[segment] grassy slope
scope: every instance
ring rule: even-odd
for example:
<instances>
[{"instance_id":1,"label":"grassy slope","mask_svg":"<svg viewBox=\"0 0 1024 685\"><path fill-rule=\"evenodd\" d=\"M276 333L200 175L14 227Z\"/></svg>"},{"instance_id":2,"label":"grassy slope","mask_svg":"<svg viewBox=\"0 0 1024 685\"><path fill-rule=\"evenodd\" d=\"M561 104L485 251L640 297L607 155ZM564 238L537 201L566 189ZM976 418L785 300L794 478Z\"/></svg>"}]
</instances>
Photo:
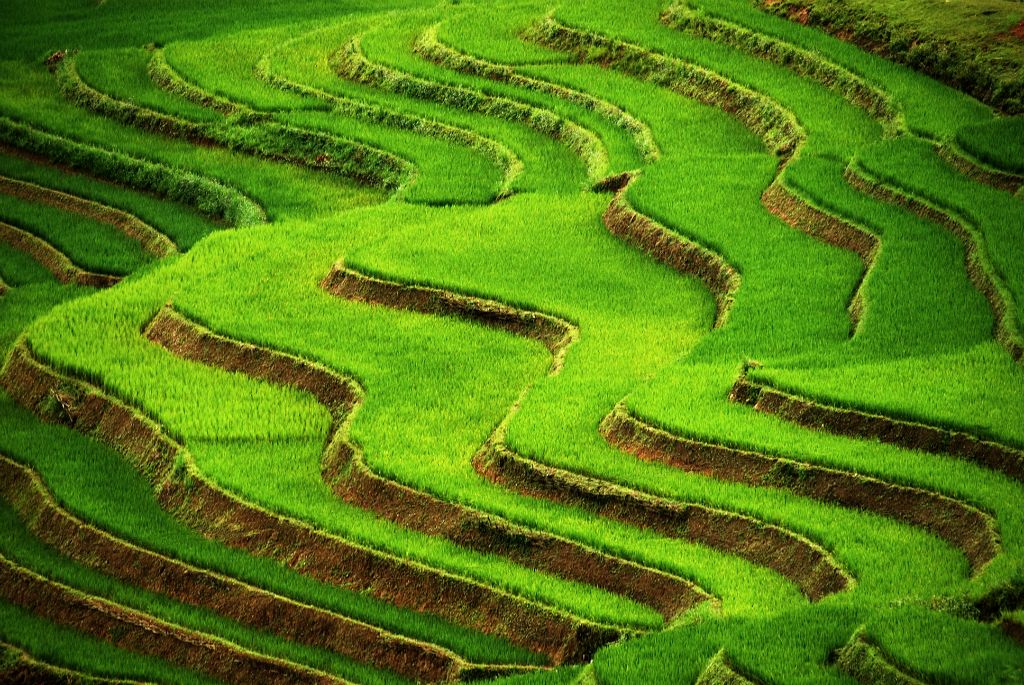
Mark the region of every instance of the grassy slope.
<instances>
[{"instance_id":1,"label":"grassy slope","mask_svg":"<svg viewBox=\"0 0 1024 685\"><path fill-rule=\"evenodd\" d=\"M952 3L935 0L901 0L882 2L872 0L784 2L766 3L777 12L798 12L801 7L810 7L809 19L813 23L824 23L832 31L860 41L878 51L954 85L1010 113L1019 114L1024 110L1021 83L1024 72L1024 39L1020 35L1024 21L1024 9L1015 0L962 0ZM796 14L799 21L807 22L806 14Z\"/></svg>"},{"instance_id":2,"label":"grassy slope","mask_svg":"<svg viewBox=\"0 0 1024 685\"><path fill-rule=\"evenodd\" d=\"M419 112L486 127L515 150L541 142L544 154L527 158L527 179L564 195L522 197L488 208L429 210L398 205L341 215L337 196L319 193L324 177L208 150L192 162L185 147L84 116L54 98L44 73L8 64L6 87L21 91L8 111L90 139L123 142L130 149L205 168L253 193L278 221L272 226L203 240L192 254L117 290L74 303L31 330L32 342L44 356L93 376L157 416L190 445L205 473L253 500L420 558L494 581L509 568L391 528L336 503L320 482L318 464L327 417L304 396L170 359L139 339L138 328L168 298L217 330L314 358L358 377L370 393L353 429L374 468L403 481L696 578L723 598L721 614L699 613L677 629L609 649L595 663L602 678L612 682L691 682L722 645L736 666L774 682L845 682L841 675L820 665L862 622L893 657L951 681L1005 677L1018 655L994 629L917 607L938 594L968 594L1020 575L1019 486L962 464L800 431L722 402L740 361L751 356L790 369L776 372L796 386L873 395L881 404L963 414L963 406L934 396L950 368L989 387L991 395L972 398L972 415L996 411L984 424L1011 436L1014 416L996 412L1000 399L1018 396L1019 374L986 339L991 322L958 265L958 245L938 229L854 194L838 178L856 151L873 150L882 165L927 170L875 146L880 130L861 113L819 87L728 48L707 45L657 25L658 2L639 6L629 22L597 5L565 8L559 17L701 63L766 91L795 112L810 136L804 153L786 172L787 182L879 233L886 247L866 287L869 306L860 333L848 343L845 307L858 276L857 259L811 240L766 215L757 201L776 165L754 137L720 112L591 66L532 66L529 72L589 90L622 105L651 124L664 155L631 190L630 201L674 229L720 250L744 275L744 287L725 329L701 338L712 317L706 292L608 237L597 219L607 197L574 195L583 174L572 154L524 129L389 95L372 97ZM510 444L538 458L676 498L703 501L764 516L824 541L859 578L856 590L813 607L775 576L729 558L549 505L538 505L479 482L467 461L522 388L535 383L510 427ZM605 445L593 428L614 403L631 391L631 407L669 427L926 485L974 500L997 515L1006 551L975 584L964 579L963 559L936 540L901 525L768 491L754 491L635 462ZM584 331L562 375L543 378L546 357L534 346L468 325L330 300L314 284L339 257L364 270L485 295L569 317ZM408 50L415 33L444 15L427 12L376 28L363 39L367 57L425 77L492 90L555 109L599 131L616 169L636 165L635 153L607 123L549 98L448 73L419 61ZM502 41L543 9L529 7L488 22L471 14L444 35L462 49L498 61L553 62L554 54ZM517 571L502 582L598 618L649 621L642 609ZM346 93L370 93L301 66L324 42L298 40L289 70ZM924 263L949 276L943 293L922 285L905 305L906 274L920 274ZM902 375L928 367L937 376L906 399L886 392ZM196 81L203 82L199 43L173 52ZM943 649L951 634L977 648L959 665ZM869 390L858 390L848 380L870 363L877 373ZM31 32L13 29L15 50L38 50ZM178 20L172 11L153 35L172 35ZM940 115L929 111L926 127L955 131ZM152 105L188 108L154 93ZM135 26L113 41L132 45ZM253 106L272 101L249 93ZM746 11L722 2L718 11ZM1004 270L1019 265L1009 252ZM217 411L195 413L196 402Z\"/></svg>"}]
</instances>

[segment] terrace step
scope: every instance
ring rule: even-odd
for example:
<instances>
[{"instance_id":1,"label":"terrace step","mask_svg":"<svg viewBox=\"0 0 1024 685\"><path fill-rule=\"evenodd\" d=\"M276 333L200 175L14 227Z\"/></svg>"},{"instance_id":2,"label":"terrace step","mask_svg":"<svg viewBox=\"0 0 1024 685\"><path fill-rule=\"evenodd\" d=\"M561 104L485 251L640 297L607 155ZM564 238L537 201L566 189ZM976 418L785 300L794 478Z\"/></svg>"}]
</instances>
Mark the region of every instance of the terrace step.
<instances>
[{"instance_id":1,"label":"terrace step","mask_svg":"<svg viewBox=\"0 0 1024 685\"><path fill-rule=\"evenodd\" d=\"M134 545L84 522L60 507L35 471L0 454L0 498L12 505L31 532L66 557L137 587L194 606L208 609L252 628L271 631L282 638L333 651L413 679L428 682L440 682L457 679L461 672L474 667L448 651L426 643L402 637L328 611L297 602L212 571L202 569Z\"/></svg>"},{"instance_id":2,"label":"terrace step","mask_svg":"<svg viewBox=\"0 0 1024 685\"><path fill-rule=\"evenodd\" d=\"M520 73L511 66L494 63L459 51L438 40L438 27L434 26L422 32L414 44L414 52L437 65L458 72L545 93L595 112L630 135L637 150L647 163L656 161L660 153L650 129L646 124L619 107L606 100L594 96L586 92Z\"/></svg>"},{"instance_id":3,"label":"terrace step","mask_svg":"<svg viewBox=\"0 0 1024 685\"><path fill-rule=\"evenodd\" d=\"M975 287L988 301L995 319L994 336L1016 362L1024 364L1024 340L1014 302L1005 283L993 265L977 228L965 218L949 210L940 209L910 192L879 180L855 162L847 170L846 179L855 188L878 199L904 208L947 229L965 246L968 275Z\"/></svg>"},{"instance_id":4,"label":"terrace step","mask_svg":"<svg viewBox=\"0 0 1024 685\"><path fill-rule=\"evenodd\" d=\"M89 272L74 264L67 256L45 240L33 234L4 222L0 221L0 240L31 257L53 275L59 282L98 288L105 288L115 285L121 280L119 276Z\"/></svg>"},{"instance_id":5,"label":"terrace step","mask_svg":"<svg viewBox=\"0 0 1024 685\"><path fill-rule=\"evenodd\" d=\"M1020 198L1019 192L1024 186L1024 176L996 169L977 160L954 143L945 143L936 146L937 153L949 164L966 176L976 181L1007 192Z\"/></svg>"},{"instance_id":6,"label":"terrace step","mask_svg":"<svg viewBox=\"0 0 1024 685\"><path fill-rule=\"evenodd\" d=\"M827 550L788 530L747 516L690 503L682 503L657 497L599 479L544 465L516 454L498 441L493 441L474 458L474 465L481 475L518 493L584 509L597 515L656 532L667 537L692 541L742 558L775 571L797 585L811 601L817 601L848 588L854 581L839 565Z\"/></svg>"},{"instance_id":7,"label":"terrace step","mask_svg":"<svg viewBox=\"0 0 1024 685\"><path fill-rule=\"evenodd\" d=\"M347 140L323 132L304 129L271 121L208 123L194 122L111 97L89 86L79 75L73 55L61 61L54 71L63 95L74 104L132 127L165 136L182 139L196 145L214 145L241 152L258 158L284 162L307 168L326 170L370 186L391 189L398 188L413 171L410 164L394 155L358 142Z\"/></svg>"},{"instance_id":8,"label":"terrace step","mask_svg":"<svg viewBox=\"0 0 1024 685\"><path fill-rule=\"evenodd\" d=\"M492 95L466 87L450 85L418 77L388 66L371 62L363 53L358 36L341 48L331 59L331 65L339 76L356 83L407 96L486 115L524 125L565 145L583 161L592 182L597 182L608 168L608 154L600 139L591 131L548 110L505 97Z\"/></svg>"},{"instance_id":9,"label":"terrace step","mask_svg":"<svg viewBox=\"0 0 1024 685\"><path fill-rule=\"evenodd\" d=\"M877 440L907 449L954 456L1000 472L1015 480L1024 482L1024 452L1016 448L978 437L965 432L865 411L829 405L823 402L790 394L759 380L751 380L745 372L737 380L730 395L730 401L746 404L763 413L774 415L803 427L861 439Z\"/></svg>"},{"instance_id":10,"label":"terrace step","mask_svg":"<svg viewBox=\"0 0 1024 685\"><path fill-rule=\"evenodd\" d=\"M98 222L111 226L139 244L144 250L155 257L160 258L177 253L177 248L168 237L132 214L97 202L28 182L0 175L0 193L27 201L46 205L60 210L74 213Z\"/></svg>"},{"instance_id":11,"label":"terrace step","mask_svg":"<svg viewBox=\"0 0 1024 685\"><path fill-rule=\"evenodd\" d=\"M849 642L835 653L835 662L838 668L865 685L925 685L925 683L900 669L882 649L871 642L863 631L859 631L851 637Z\"/></svg>"},{"instance_id":12,"label":"terrace step","mask_svg":"<svg viewBox=\"0 0 1024 685\"><path fill-rule=\"evenodd\" d=\"M248 685L254 682L286 685L305 683L320 685L343 685L344 681L324 673L280 659L254 653L226 641L187 629L113 602L86 594L22 567L0 555L0 598L54 622L94 636L125 650L162 659L174 664L204 673L228 683Z\"/></svg>"},{"instance_id":13,"label":"terrace step","mask_svg":"<svg viewBox=\"0 0 1024 685\"><path fill-rule=\"evenodd\" d=\"M167 437L159 426L90 384L62 375L42 363L22 344L14 348L0 377L0 384L21 404L47 421L64 423L119 448L140 473L154 483L161 506L178 519L207 537L260 556L272 558L311 578L370 593L398 606L424 611L489 634L502 636L514 643L546 655L554 664L586 662L599 647L618 639L624 631L583 620L492 587L354 543L244 501L208 482L195 465L193 457L184 447ZM67 398L55 408L50 398Z\"/></svg>"},{"instance_id":14,"label":"terrace step","mask_svg":"<svg viewBox=\"0 0 1024 685\"><path fill-rule=\"evenodd\" d=\"M12 645L0 642L0 681L13 685L144 685L138 681L89 675L37 660L24 651Z\"/></svg>"},{"instance_id":15,"label":"terrace step","mask_svg":"<svg viewBox=\"0 0 1024 685\"><path fill-rule=\"evenodd\" d=\"M756 685L756 681L741 674L729 662L724 650L720 650L709 662L698 678L694 685Z\"/></svg>"},{"instance_id":16,"label":"terrace step","mask_svg":"<svg viewBox=\"0 0 1024 685\"><path fill-rule=\"evenodd\" d=\"M26 154L39 156L56 165L87 172L97 177L116 183L123 183L137 190L153 193L167 200L180 202L215 220L238 227L267 222L266 213L256 202L238 190L205 176L69 139L5 117L0 117L0 142Z\"/></svg>"},{"instance_id":17,"label":"terrace step","mask_svg":"<svg viewBox=\"0 0 1024 685\"><path fill-rule=\"evenodd\" d=\"M656 608L668 621L708 597L692 584L659 571L606 554L555 535L532 529L465 505L446 502L430 494L374 474L359 449L347 439L348 426L354 411L362 401L363 390L353 381L302 359L217 335L195 324L170 308L163 309L145 330L148 338L183 358L241 373L257 379L308 391L331 412L334 421L322 461L324 478L338 496L353 505L366 509L399 525L431 535L440 536L469 549L501 556L521 565L619 594Z\"/></svg>"},{"instance_id":18,"label":"terrace step","mask_svg":"<svg viewBox=\"0 0 1024 685\"><path fill-rule=\"evenodd\" d=\"M628 186L637 175L627 174L616 178L608 179L601 189L615 190L614 198L602 215L603 223L609 232L644 252L654 259L683 274L697 278L707 287L715 300L716 310L713 327L718 328L724 324L741 283L740 274L718 254L691 240L682 237L651 218L636 211L627 200Z\"/></svg>"},{"instance_id":19,"label":"terrace step","mask_svg":"<svg viewBox=\"0 0 1024 685\"><path fill-rule=\"evenodd\" d=\"M975 575L1002 550L994 519L988 514L961 501L929 490L891 483L880 479L752 451L704 442L672 434L654 427L633 415L621 403L602 423L601 432L611 444L644 460L658 462L690 472L700 473L716 479L741 483L755 487L779 488L824 502L868 511L918 526L946 540L965 554ZM741 394L747 386L739 385L733 394Z\"/></svg>"}]
</instances>

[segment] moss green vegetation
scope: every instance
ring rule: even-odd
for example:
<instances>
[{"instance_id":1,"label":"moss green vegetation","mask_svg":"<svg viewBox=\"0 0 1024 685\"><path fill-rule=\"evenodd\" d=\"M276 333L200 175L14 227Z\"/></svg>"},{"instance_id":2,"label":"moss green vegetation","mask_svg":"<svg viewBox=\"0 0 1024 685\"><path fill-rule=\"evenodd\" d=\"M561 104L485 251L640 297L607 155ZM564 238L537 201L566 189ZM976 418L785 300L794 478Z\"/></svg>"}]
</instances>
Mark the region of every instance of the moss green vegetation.
<instances>
[{"instance_id":1,"label":"moss green vegetation","mask_svg":"<svg viewBox=\"0 0 1024 685\"><path fill-rule=\"evenodd\" d=\"M951 3L934 0L901 0L883 3L866 0L843 2L828 0L767 0L761 4L776 13L790 16L802 23L824 26L831 32L929 74L1012 114L1020 114L1024 109L1024 27L1024 12L1018 3L1011 0L973 0Z\"/></svg>"},{"instance_id":2,"label":"moss green vegetation","mask_svg":"<svg viewBox=\"0 0 1024 685\"><path fill-rule=\"evenodd\" d=\"M40 238L81 269L125 277L107 289L61 284L15 240L0 243L0 452L35 473L58 507L128 547L242 582L264 600L244 620L96 560L85 550L38 536L45 517L0 501L0 556L43 577L204 643L283 669L276 681L379 683L502 678L510 684L1024 683L1024 652L1012 637L1024 597L1024 311L1024 125L1018 116L1020 67L992 65L1014 51L1015 2L965 3L938 16L929 2L767 3L769 11L746 0L542 2L273 3L105 2L72 8L44 0L8 4L0 49L0 176L67 194L0 194L0 221ZM35 663L91 676L166 683L211 681L185 648L156 649L90 623L28 613L9 570L0 582L0 669ZM392 648L362 650L303 635L288 619L300 604L365 626ZM633 570L690 593L678 613L609 575ZM137 218L177 246L159 257L103 218L103 207ZM856 37L885 12L887 59L807 25L807 17ZM217 336L149 339L148 325L167 306ZM787 393L785 406L752 397L741 380ZM442 658L449 668L397 655L402 644ZM554 548L599 561L577 569ZM460 530L438 517L468 511ZM962 13L993 9L969 26ZM282 367L280 352L310 362ZM983 36L1008 35L982 52ZM333 396L348 382L359 397Z\"/></svg>"}]
</instances>

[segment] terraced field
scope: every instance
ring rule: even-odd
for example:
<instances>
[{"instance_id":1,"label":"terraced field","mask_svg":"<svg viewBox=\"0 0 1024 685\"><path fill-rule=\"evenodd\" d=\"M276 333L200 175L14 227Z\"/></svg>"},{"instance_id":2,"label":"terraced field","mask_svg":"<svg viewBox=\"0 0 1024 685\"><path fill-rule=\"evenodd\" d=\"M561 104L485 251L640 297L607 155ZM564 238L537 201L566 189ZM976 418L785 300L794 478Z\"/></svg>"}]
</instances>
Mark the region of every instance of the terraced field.
<instances>
[{"instance_id":1,"label":"terraced field","mask_svg":"<svg viewBox=\"0 0 1024 685\"><path fill-rule=\"evenodd\" d=\"M489 680L512 684L951 684L1024 682L1024 157L1024 120L750 0L514 1L195 2L7 0L0 65L0 681L23 683L396 683Z\"/></svg>"}]
</instances>

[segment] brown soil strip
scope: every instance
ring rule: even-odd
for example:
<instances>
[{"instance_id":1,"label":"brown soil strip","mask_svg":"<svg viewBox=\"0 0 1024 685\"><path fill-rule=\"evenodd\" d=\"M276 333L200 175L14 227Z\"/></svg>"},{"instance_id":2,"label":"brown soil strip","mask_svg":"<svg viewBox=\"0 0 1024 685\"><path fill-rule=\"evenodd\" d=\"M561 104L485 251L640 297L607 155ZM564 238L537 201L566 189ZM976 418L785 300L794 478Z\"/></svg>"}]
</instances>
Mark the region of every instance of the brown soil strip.
<instances>
[{"instance_id":1,"label":"brown soil strip","mask_svg":"<svg viewBox=\"0 0 1024 685\"><path fill-rule=\"evenodd\" d=\"M853 224L817 208L787 188L779 176L766 190L761 197L761 204L771 213L789 225L827 244L855 253L861 260L864 266L857 284L854 289L848 309L851 320L851 335L855 334L861 320L865 304L863 288L867 275L872 268L881 243L877 236Z\"/></svg>"},{"instance_id":2,"label":"brown soil strip","mask_svg":"<svg viewBox=\"0 0 1024 685\"><path fill-rule=\"evenodd\" d=\"M1024 186L1024 177L990 168L979 163L952 144L936 145L936 150L945 161L966 176L976 181L1007 192L1013 194Z\"/></svg>"},{"instance_id":3,"label":"brown soil strip","mask_svg":"<svg viewBox=\"0 0 1024 685\"><path fill-rule=\"evenodd\" d=\"M422 682L438 682L456 679L467 666L459 657L435 646L388 633L372 626L274 594L220 574L204 570L144 549L115 537L76 518L58 505L37 474L29 468L0 455L0 498L12 506L32 533L66 557L139 588L166 596L189 605L205 608L250 627L270 631L285 639L336 652Z\"/></svg>"},{"instance_id":4,"label":"brown soil strip","mask_svg":"<svg viewBox=\"0 0 1024 685\"><path fill-rule=\"evenodd\" d=\"M216 335L193 323L166 307L145 330L148 338L183 358L238 372L271 383L293 387L309 392L332 412L333 426L323 458L324 479L342 499L402 526L447 539L475 551L502 556L517 564L624 595L655 608L668 620L707 597L687 581L597 551L560 537L532 530L460 504L452 503L372 473L360 450L346 438L351 412L361 400L362 392L356 384L331 371L301 359Z\"/></svg>"},{"instance_id":5,"label":"brown soil strip","mask_svg":"<svg viewBox=\"0 0 1024 685\"><path fill-rule=\"evenodd\" d=\"M94 273L85 271L73 264L68 257L41 238L4 222L0 222L0 240L31 257L52 274L59 282L99 288L109 287L119 282L121 278L111 275Z\"/></svg>"},{"instance_id":6,"label":"brown soil strip","mask_svg":"<svg viewBox=\"0 0 1024 685\"><path fill-rule=\"evenodd\" d=\"M1016 480L1024 482L1024 453L1017 449L953 430L861 411L822 404L812 400L791 395L763 383L752 381L743 374L734 385L730 400L752 406L755 410L774 415L803 427L851 437L880 441L904 448L954 456L1000 472Z\"/></svg>"},{"instance_id":7,"label":"brown soil strip","mask_svg":"<svg viewBox=\"0 0 1024 685\"><path fill-rule=\"evenodd\" d=\"M320 284L328 292L343 299L440 316L454 316L540 342L551 352L553 359L550 373L556 373L562 366L568 346L579 337L576 326L548 314L517 309L494 301L454 293L443 289L411 284L404 284L375 278L358 273L337 264Z\"/></svg>"},{"instance_id":8,"label":"brown soil strip","mask_svg":"<svg viewBox=\"0 0 1024 685\"><path fill-rule=\"evenodd\" d=\"M1000 629L1013 640L1020 645L1024 646L1024 625L1013 619L1009 618L1003 618L998 624Z\"/></svg>"},{"instance_id":9,"label":"brown soil strip","mask_svg":"<svg viewBox=\"0 0 1024 685\"><path fill-rule=\"evenodd\" d=\"M88 675L71 670L38 661L20 649L0 642L0 682L10 685L144 685L136 681Z\"/></svg>"},{"instance_id":10,"label":"brown soil strip","mask_svg":"<svg viewBox=\"0 0 1024 685\"><path fill-rule=\"evenodd\" d=\"M848 309L851 320L851 335L856 331L864 305L862 286L877 248L877 239L858 227L820 211L785 189L780 181L782 171L806 139L806 134L792 113L770 98L731 81L717 73L687 62L647 50L639 46L569 27L549 18L531 28L528 37L546 47L568 53L580 61L618 70L633 77L670 90L684 97L720 109L736 119L762 140L764 144L778 156L780 163L773 182L761 197L766 209L787 223L833 246L854 251L865 262L865 268L855 289ZM718 306L716 326L721 323L739 279L734 272L714 273L722 267L713 259L706 264L694 264L704 281L715 295Z\"/></svg>"},{"instance_id":11,"label":"brown soil strip","mask_svg":"<svg viewBox=\"0 0 1024 685\"><path fill-rule=\"evenodd\" d=\"M503 444L504 423L474 458L474 467L487 479L524 495L584 508L597 514L673 537L681 537L738 555L779 572L794 582L813 600L845 588L850 580L825 551L793 533L751 518L690 504L676 503L606 482L540 464L514 453ZM546 320L546 316L513 309L499 303L420 286L409 286L370 278L337 265L323 282L325 289L346 298L429 314L455 316L541 340L554 337L544 333L551 322L538 332L522 325L520 321ZM565 347L573 338L569 324L559 321L560 345L548 346L556 360L565 355ZM491 312L502 311L502 317L493 320ZM349 284L336 289L338 283Z\"/></svg>"},{"instance_id":12,"label":"brown soil strip","mask_svg":"<svg viewBox=\"0 0 1024 685\"><path fill-rule=\"evenodd\" d=\"M903 207L923 218L944 227L960 240L965 249L968 275L975 287L988 301L993 311L995 322L994 338L1003 345L1014 360L1019 363L1024 361L1024 344L1010 295L997 279L982 246L965 220L935 208L902 192L890 188L865 176L863 172L851 166L845 174L847 182L862 192L883 201Z\"/></svg>"},{"instance_id":13,"label":"brown soil strip","mask_svg":"<svg viewBox=\"0 0 1024 685\"><path fill-rule=\"evenodd\" d=\"M796 584L813 601L845 589L852 581L826 551L794 533L756 519L695 504L685 504L653 496L628 488L538 463L516 454L499 442L493 440L474 459L475 468L486 478L527 496L547 499L564 505L578 507L598 515L671 537L699 543L743 558L776 571Z\"/></svg>"},{"instance_id":14,"label":"brown soil strip","mask_svg":"<svg viewBox=\"0 0 1024 685\"><path fill-rule=\"evenodd\" d=\"M146 614L97 597L91 596L23 568L0 556L0 598L58 624L101 639L121 649L165 660L178 666L203 673L227 683L248 685L252 683L290 685L301 683L339 685L345 682L327 674L279 659L254 653L222 640L169 623Z\"/></svg>"},{"instance_id":15,"label":"brown soil strip","mask_svg":"<svg viewBox=\"0 0 1024 685\"><path fill-rule=\"evenodd\" d=\"M924 685L923 682L904 672L894 664L889 656L870 641L862 631L858 631L845 646L834 653L836 667L859 682L868 685Z\"/></svg>"},{"instance_id":16,"label":"brown soil strip","mask_svg":"<svg viewBox=\"0 0 1024 685\"><path fill-rule=\"evenodd\" d=\"M155 423L83 381L62 376L34 358L24 342L15 347L0 377L0 382L14 399L46 420L62 422L119 448L136 468L154 484L161 505L184 524L223 544L276 560L314 579L361 591L401 607L432 613L449 621L506 638L512 642L548 656L554 664L586 662L598 648L621 637L620 630L594 624L491 587L342 539L299 521L253 506L204 479L186 449L166 436Z\"/></svg>"},{"instance_id":17,"label":"brown soil strip","mask_svg":"<svg viewBox=\"0 0 1024 685\"><path fill-rule=\"evenodd\" d=\"M656 260L681 273L693 276L702 281L712 294L716 302L715 328L724 324L740 282L739 273L719 255L671 231L659 223L633 209L626 198L628 186L635 176L626 174L606 180L598 189L616 190L615 196L603 214L603 221L609 232L644 252Z\"/></svg>"},{"instance_id":18,"label":"brown soil strip","mask_svg":"<svg viewBox=\"0 0 1024 685\"><path fill-rule=\"evenodd\" d=\"M969 561L973 573L979 572L1001 549L992 517L958 500L924 489L894 484L875 478L750 451L679 437L649 425L632 415L620 404L602 423L601 432L611 444L646 461L658 462L690 472L700 473L716 479L758 487L778 488L820 501L872 512L921 527L962 550Z\"/></svg>"},{"instance_id":19,"label":"brown soil strip","mask_svg":"<svg viewBox=\"0 0 1024 685\"><path fill-rule=\"evenodd\" d=\"M161 258L177 252L176 246L164 235L132 214L99 203L35 184L11 178L0 176L0 193L21 199L26 201L53 207L59 210L78 214L92 220L111 226L131 239L139 243L142 249L156 257Z\"/></svg>"}]
</instances>

